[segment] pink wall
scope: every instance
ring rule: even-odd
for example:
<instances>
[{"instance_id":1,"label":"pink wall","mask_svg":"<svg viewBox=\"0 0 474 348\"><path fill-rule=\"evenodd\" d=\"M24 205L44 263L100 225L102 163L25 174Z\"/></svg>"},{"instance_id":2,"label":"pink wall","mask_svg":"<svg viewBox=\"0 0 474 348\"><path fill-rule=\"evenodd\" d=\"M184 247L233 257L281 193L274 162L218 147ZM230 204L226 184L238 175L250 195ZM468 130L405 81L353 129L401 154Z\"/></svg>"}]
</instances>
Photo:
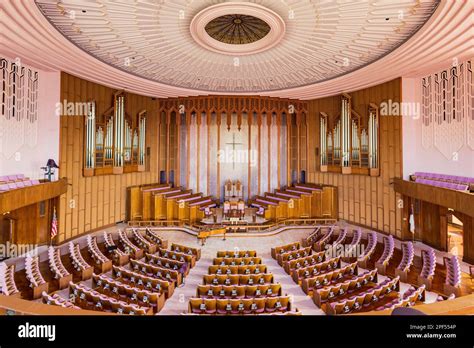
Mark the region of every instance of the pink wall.
<instances>
[{"instance_id":1,"label":"pink wall","mask_svg":"<svg viewBox=\"0 0 474 348\"><path fill-rule=\"evenodd\" d=\"M60 72L49 72L36 69L39 73L38 114L37 142L35 146L31 147L27 145L21 146L18 150L18 155L7 158L4 153L0 153L0 175L5 175L22 173L31 178L43 178L43 171L39 168L45 165L48 158L53 158L58 164L59 154L59 118L56 114L56 103L58 103L60 98ZM8 132L8 129L3 129L2 132ZM58 177L57 173L56 173L56 180Z\"/></svg>"},{"instance_id":2,"label":"pink wall","mask_svg":"<svg viewBox=\"0 0 474 348\"><path fill-rule=\"evenodd\" d=\"M474 177L474 151L465 146L458 152L458 160L447 159L441 152L434 148L426 149L422 146L422 124L421 115L414 117L403 115L402 127L403 131L403 175L406 180L410 174L412 174L417 171L421 171L454 175ZM420 103L420 111L421 109L421 78L402 78L402 102L413 102Z\"/></svg>"}]
</instances>

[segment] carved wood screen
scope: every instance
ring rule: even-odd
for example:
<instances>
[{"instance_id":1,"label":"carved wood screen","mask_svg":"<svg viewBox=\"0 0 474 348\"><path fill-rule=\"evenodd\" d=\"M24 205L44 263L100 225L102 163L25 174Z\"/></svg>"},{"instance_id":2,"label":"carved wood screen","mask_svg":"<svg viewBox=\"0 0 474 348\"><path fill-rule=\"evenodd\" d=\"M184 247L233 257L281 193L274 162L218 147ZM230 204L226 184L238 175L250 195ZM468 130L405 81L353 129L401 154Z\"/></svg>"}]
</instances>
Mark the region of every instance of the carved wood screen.
<instances>
[{"instance_id":1,"label":"carved wood screen","mask_svg":"<svg viewBox=\"0 0 474 348\"><path fill-rule=\"evenodd\" d=\"M125 111L126 98L124 92L118 92L114 94L113 105L101 115L96 115L96 105L94 100L87 103L87 114L85 122L84 176L119 174L133 172L140 172L145 170L146 113L145 109L133 117Z\"/></svg>"},{"instance_id":2,"label":"carved wood screen","mask_svg":"<svg viewBox=\"0 0 474 348\"><path fill-rule=\"evenodd\" d=\"M320 162L322 172L335 172L345 174L362 174L374 176L379 176L379 114L378 107L374 104L369 104L367 108L367 115L359 115L352 107L352 103L351 96L344 93L341 97L341 110L340 115L331 119L325 112L320 112L320 149L321 151Z\"/></svg>"},{"instance_id":3,"label":"carved wood screen","mask_svg":"<svg viewBox=\"0 0 474 348\"><path fill-rule=\"evenodd\" d=\"M255 167L249 164L241 164L236 167L239 172L234 174L245 179L244 189L246 198L268 191L298 180L300 171L307 170L307 158L309 151L305 151L307 146L308 130L306 126L308 113L307 102L278 98L251 96L203 96L197 97L166 99L160 100L160 128L164 142L159 146L166 161L166 181L217 197L223 197L224 184L220 185L221 181L229 178L223 170L223 165L215 163L216 151L221 150L229 143L235 142L238 149L258 152ZM234 140L227 134L235 134L241 140ZM173 144L173 138L177 143Z\"/></svg>"}]
</instances>

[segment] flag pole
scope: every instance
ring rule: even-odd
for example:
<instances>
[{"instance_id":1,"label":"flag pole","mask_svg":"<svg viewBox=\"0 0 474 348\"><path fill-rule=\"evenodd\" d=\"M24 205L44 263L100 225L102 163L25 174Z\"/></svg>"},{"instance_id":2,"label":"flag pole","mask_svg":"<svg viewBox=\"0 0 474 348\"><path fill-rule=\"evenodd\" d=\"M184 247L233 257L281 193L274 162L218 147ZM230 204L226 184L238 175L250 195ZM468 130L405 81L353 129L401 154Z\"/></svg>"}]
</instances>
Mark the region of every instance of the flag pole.
<instances>
[{"instance_id":1,"label":"flag pole","mask_svg":"<svg viewBox=\"0 0 474 348\"><path fill-rule=\"evenodd\" d=\"M53 240L57 235L58 230L57 232L58 225L56 213L56 206L54 206L53 209L53 216L51 224L50 242L50 246L54 245L52 244Z\"/></svg>"}]
</instances>

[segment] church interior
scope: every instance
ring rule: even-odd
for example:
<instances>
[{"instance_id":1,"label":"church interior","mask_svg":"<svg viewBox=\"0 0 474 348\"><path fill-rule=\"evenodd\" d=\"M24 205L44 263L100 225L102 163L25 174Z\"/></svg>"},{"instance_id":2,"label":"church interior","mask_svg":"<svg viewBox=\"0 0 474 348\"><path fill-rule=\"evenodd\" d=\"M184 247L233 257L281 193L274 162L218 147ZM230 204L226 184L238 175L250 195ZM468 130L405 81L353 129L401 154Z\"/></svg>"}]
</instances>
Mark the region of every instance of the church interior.
<instances>
[{"instance_id":1,"label":"church interior","mask_svg":"<svg viewBox=\"0 0 474 348\"><path fill-rule=\"evenodd\" d=\"M251 0L245 1L189 0L2 0L0 152L0 315L109 315L208 317L321 316L474 315L474 93L473 0Z\"/></svg>"}]
</instances>

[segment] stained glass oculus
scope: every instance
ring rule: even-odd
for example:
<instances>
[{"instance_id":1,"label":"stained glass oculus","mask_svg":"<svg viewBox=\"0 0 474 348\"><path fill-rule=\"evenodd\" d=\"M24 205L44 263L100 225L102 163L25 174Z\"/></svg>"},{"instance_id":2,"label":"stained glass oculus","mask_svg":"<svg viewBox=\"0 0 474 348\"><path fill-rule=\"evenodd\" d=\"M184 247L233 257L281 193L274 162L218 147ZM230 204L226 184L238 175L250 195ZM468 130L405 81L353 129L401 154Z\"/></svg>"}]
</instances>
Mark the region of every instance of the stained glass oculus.
<instances>
[{"instance_id":1,"label":"stained glass oculus","mask_svg":"<svg viewBox=\"0 0 474 348\"><path fill-rule=\"evenodd\" d=\"M265 37L270 32L271 28L265 21L253 16L238 14L231 14L218 17L210 21L205 27L206 32L214 39L223 43L236 45L253 43Z\"/></svg>"}]
</instances>

